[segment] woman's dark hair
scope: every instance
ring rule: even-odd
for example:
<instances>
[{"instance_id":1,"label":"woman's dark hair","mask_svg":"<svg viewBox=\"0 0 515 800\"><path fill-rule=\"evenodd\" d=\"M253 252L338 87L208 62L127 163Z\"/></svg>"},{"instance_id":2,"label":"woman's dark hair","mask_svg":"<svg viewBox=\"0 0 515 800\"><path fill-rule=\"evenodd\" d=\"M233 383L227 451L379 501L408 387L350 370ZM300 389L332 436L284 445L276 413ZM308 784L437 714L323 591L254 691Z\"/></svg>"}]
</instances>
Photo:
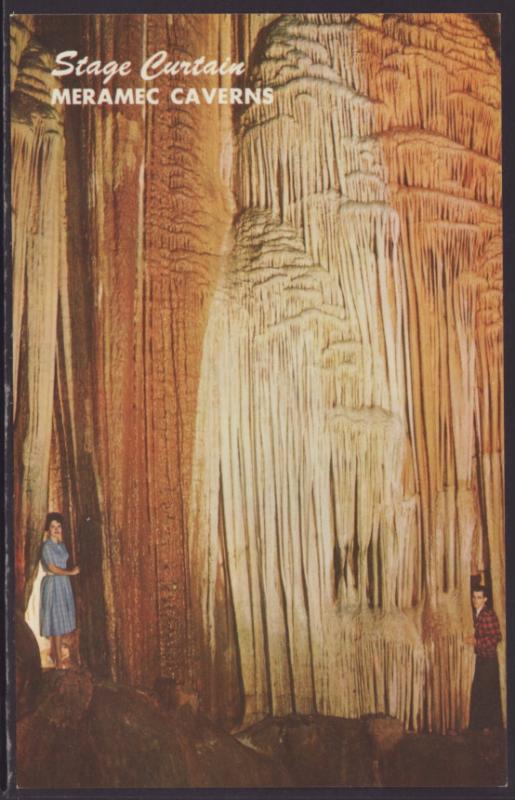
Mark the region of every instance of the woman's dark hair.
<instances>
[{"instance_id":1,"label":"woman's dark hair","mask_svg":"<svg viewBox=\"0 0 515 800\"><path fill-rule=\"evenodd\" d=\"M46 517L44 530L49 531L51 522L55 521L59 523L64 527L64 520L63 515L57 512L49 512Z\"/></svg>"}]
</instances>

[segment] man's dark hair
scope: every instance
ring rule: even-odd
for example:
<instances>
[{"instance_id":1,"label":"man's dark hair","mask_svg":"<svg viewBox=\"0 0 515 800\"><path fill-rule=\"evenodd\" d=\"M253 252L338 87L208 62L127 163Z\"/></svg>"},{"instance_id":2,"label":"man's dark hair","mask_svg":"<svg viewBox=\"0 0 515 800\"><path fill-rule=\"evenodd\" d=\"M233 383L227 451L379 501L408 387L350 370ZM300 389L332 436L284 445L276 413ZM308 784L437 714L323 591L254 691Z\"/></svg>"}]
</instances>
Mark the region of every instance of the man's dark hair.
<instances>
[{"instance_id":1,"label":"man's dark hair","mask_svg":"<svg viewBox=\"0 0 515 800\"><path fill-rule=\"evenodd\" d=\"M472 593L479 592L481 592L486 599L490 596L486 587L482 585L479 586L476 586L472 588Z\"/></svg>"}]
</instances>

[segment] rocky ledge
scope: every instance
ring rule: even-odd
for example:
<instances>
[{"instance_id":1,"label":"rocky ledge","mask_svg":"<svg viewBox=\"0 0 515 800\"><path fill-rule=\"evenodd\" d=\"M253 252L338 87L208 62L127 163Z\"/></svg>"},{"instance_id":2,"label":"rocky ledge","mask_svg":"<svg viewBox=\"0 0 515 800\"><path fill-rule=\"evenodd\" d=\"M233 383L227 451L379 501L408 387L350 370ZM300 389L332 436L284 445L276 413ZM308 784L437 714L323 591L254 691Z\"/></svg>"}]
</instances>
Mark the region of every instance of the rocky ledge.
<instances>
[{"instance_id":1,"label":"rocky ledge","mask_svg":"<svg viewBox=\"0 0 515 800\"><path fill-rule=\"evenodd\" d=\"M122 788L364 786L451 786L498 785L504 782L505 769L504 736L463 734L455 737L404 733L398 720L377 716L353 720L317 715L269 717L234 736L211 722L198 707L197 695L180 690L170 682L162 681L150 692L94 679L86 668L64 671L46 670L38 679L30 705L20 705L17 727L17 784L24 788Z\"/></svg>"}]
</instances>

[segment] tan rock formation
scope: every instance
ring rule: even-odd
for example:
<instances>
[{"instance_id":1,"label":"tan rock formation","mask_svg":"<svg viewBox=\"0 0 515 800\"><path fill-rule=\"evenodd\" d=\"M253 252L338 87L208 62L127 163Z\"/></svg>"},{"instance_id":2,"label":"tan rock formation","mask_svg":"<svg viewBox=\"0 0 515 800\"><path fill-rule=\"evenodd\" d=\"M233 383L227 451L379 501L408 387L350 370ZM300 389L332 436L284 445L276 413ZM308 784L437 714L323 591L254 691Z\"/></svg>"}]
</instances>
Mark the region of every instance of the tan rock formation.
<instances>
[{"instance_id":1,"label":"tan rock formation","mask_svg":"<svg viewBox=\"0 0 515 800\"><path fill-rule=\"evenodd\" d=\"M50 91L57 83L50 73L54 61L22 21L14 19L12 25L11 59L15 68L11 71L14 84L11 100L12 161L11 166L12 194L12 242L13 264L12 282L13 314L13 400L14 436L16 460L14 465L17 593L22 598L27 577L30 588L31 577L38 555L43 525L48 506L48 488L54 400L54 379L57 355L57 320L59 295L66 275L65 183L65 156L62 116L59 109L50 105Z\"/></svg>"},{"instance_id":2,"label":"tan rock formation","mask_svg":"<svg viewBox=\"0 0 515 800\"><path fill-rule=\"evenodd\" d=\"M233 259L223 277L206 338L198 429L198 492L191 519L193 602L199 597L207 650L212 656L212 702L228 703L221 693L229 675L241 670L247 723L262 714L315 711L353 717L370 711L391 713L410 727L457 728L466 725L472 658L462 638L470 629L471 548L475 527L500 548L502 524L494 512L480 514L476 469L485 445L475 432L475 409L482 379L476 351L482 328L479 313L487 273L496 275L492 299L499 338L500 263L482 254L498 253L500 237L499 89L497 61L472 22L461 16L312 15L284 17L268 26L252 82L275 87L274 105L252 107L240 117L237 194L240 210ZM228 625L217 606L234 607L238 665L229 667L216 653L227 650ZM501 461L494 476L487 478L480 466L479 482L498 485L496 511L502 510ZM491 566L502 616L502 559ZM488 380L497 393L501 380L498 348Z\"/></svg>"}]
</instances>

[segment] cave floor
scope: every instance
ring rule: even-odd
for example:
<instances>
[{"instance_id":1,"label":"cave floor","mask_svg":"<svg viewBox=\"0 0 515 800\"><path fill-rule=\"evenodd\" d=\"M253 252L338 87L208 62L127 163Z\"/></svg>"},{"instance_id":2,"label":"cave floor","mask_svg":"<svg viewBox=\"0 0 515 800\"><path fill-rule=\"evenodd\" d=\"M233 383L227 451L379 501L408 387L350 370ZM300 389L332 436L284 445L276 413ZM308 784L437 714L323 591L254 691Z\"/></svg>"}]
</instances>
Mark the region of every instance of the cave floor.
<instances>
[{"instance_id":1,"label":"cave floor","mask_svg":"<svg viewBox=\"0 0 515 800\"><path fill-rule=\"evenodd\" d=\"M492 787L506 784L506 739L504 731L484 733L467 732L452 736L405 733L397 720L382 716L352 720L320 715L269 717L233 736L189 704L171 708L165 695L95 680L86 669L61 671L47 670L43 672L31 706L17 722L17 783L22 788L110 788L237 787Z\"/></svg>"}]
</instances>

